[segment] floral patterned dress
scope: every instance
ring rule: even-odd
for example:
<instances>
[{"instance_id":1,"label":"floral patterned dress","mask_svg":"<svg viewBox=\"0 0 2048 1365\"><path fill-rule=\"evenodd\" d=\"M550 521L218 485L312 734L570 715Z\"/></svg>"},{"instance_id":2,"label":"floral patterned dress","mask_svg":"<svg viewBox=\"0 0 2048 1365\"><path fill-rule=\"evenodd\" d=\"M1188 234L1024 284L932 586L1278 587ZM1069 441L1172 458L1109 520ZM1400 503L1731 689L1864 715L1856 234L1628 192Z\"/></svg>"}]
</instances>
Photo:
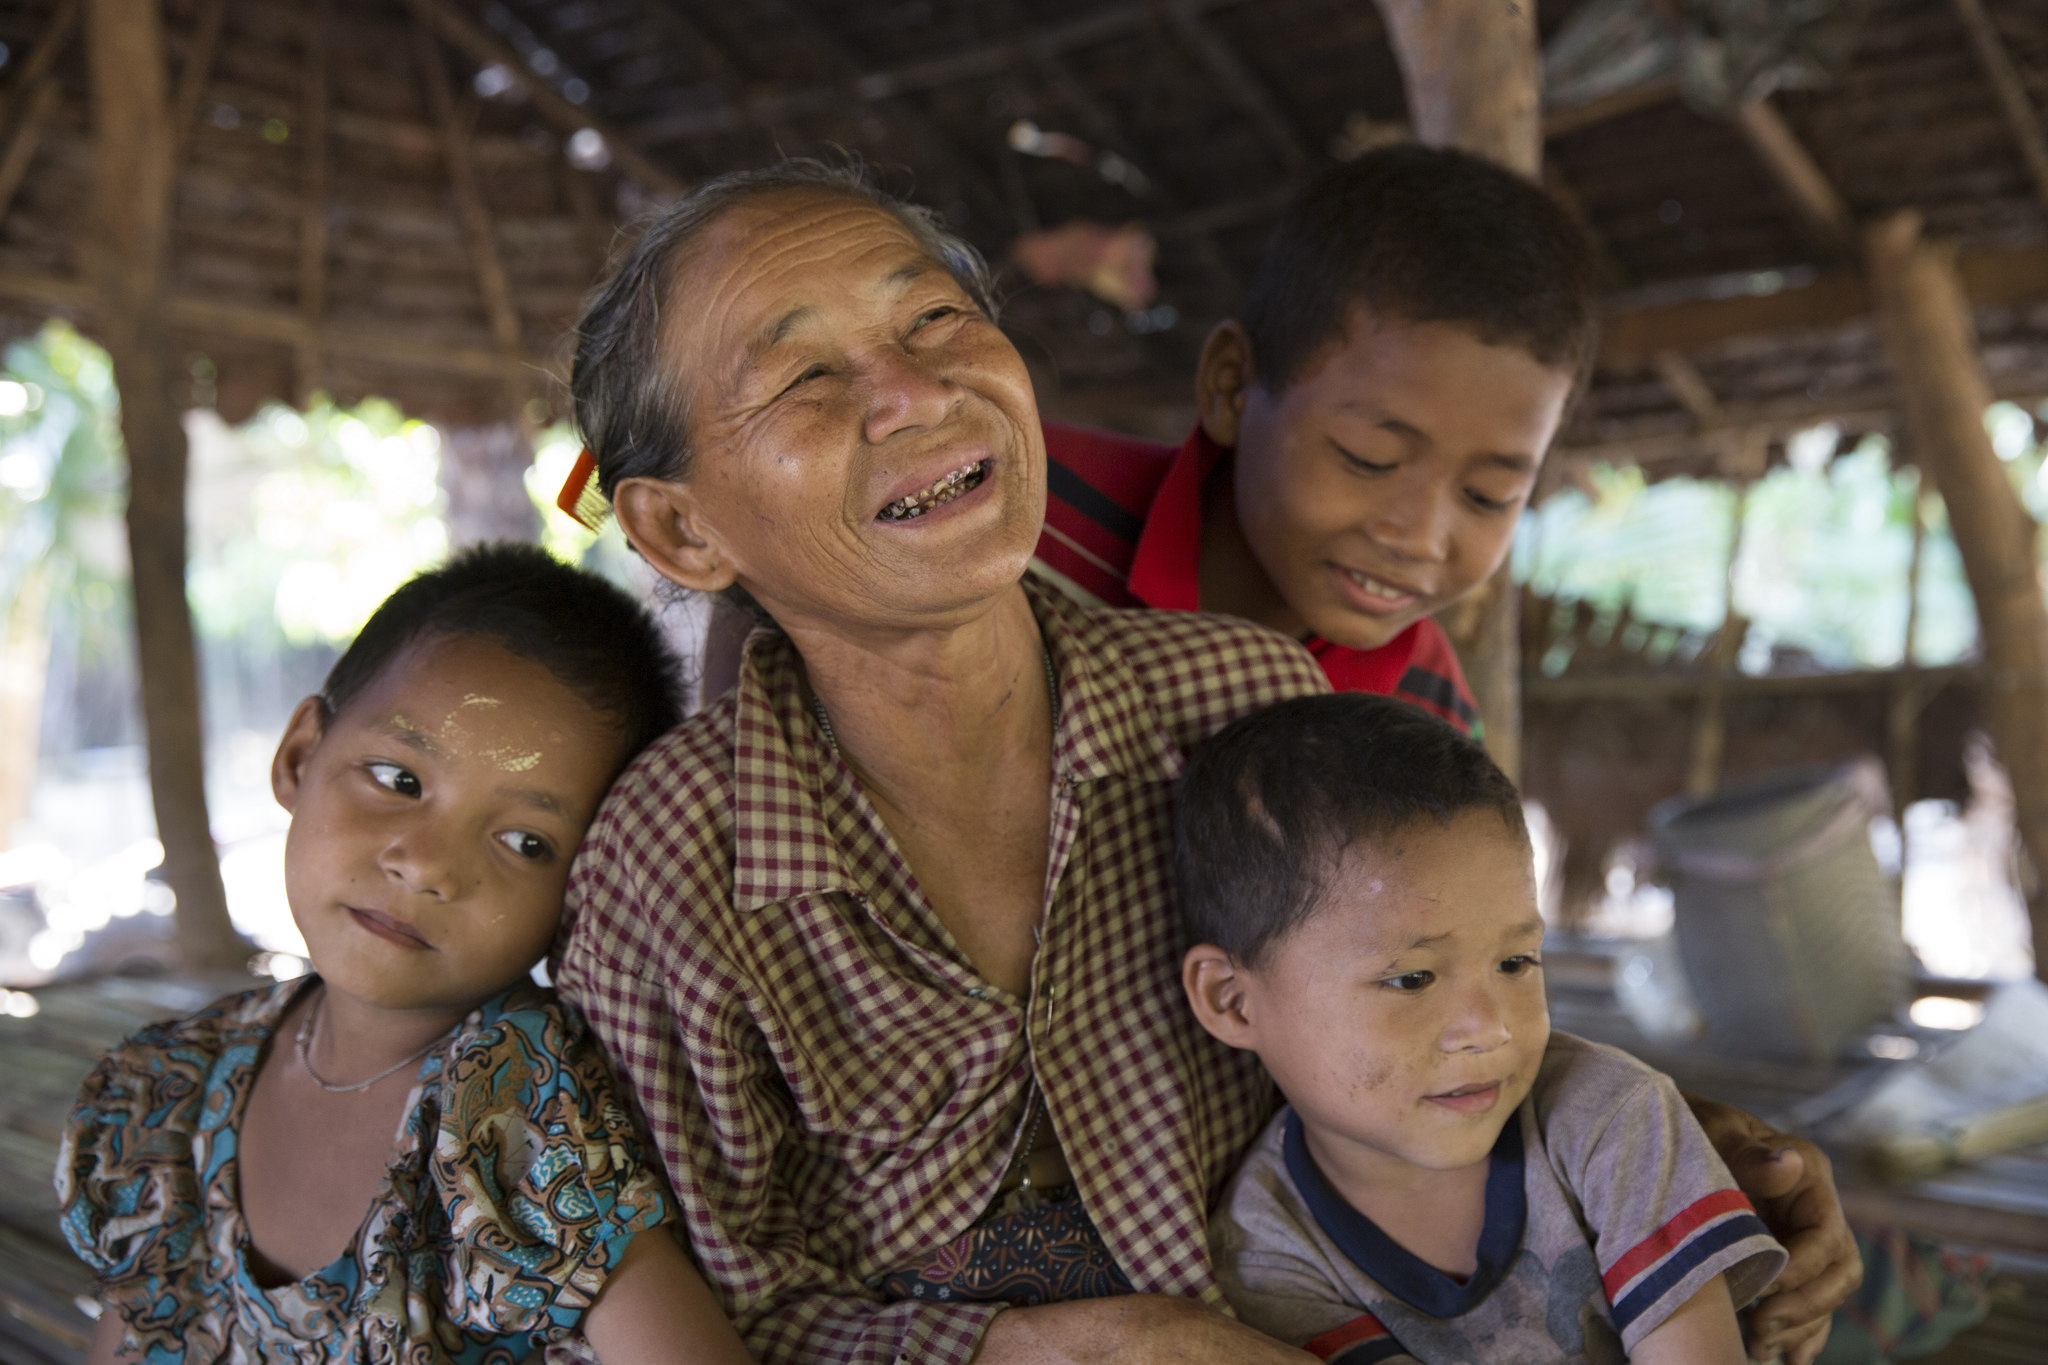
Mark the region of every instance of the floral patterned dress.
<instances>
[{"instance_id":1,"label":"floral patterned dress","mask_svg":"<svg viewBox=\"0 0 2048 1365\"><path fill-rule=\"evenodd\" d=\"M225 999L189 1018L145 1028L107 1055L84 1085L64 1135L56 1178L65 1237L102 1278L101 1295L125 1321L124 1349L152 1365L266 1361L483 1365L520 1360L570 1335L632 1237L675 1216L659 1167L627 1114L603 1059L579 1022L549 991L521 983L473 1010L445 1043L423 1059L384 1184L350 1244L334 1262L300 1282L266 1288L252 1276L238 1186L237 1133L263 1051L308 978Z\"/></svg>"}]
</instances>

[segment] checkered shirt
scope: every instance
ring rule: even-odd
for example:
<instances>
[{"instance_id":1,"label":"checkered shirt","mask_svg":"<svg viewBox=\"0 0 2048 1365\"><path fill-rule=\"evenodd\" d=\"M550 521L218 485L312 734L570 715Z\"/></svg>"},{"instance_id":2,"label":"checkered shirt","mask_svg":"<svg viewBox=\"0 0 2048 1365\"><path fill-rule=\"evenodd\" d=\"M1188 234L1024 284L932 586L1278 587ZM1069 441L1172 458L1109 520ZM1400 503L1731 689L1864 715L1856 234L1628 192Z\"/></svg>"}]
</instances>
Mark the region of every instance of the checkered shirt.
<instances>
[{"instance_id":1,"label":"checkered shirt","mask_svg":"<svg viewBox=\"0 0 2048 1365\"><path fill-rule=\"evenodd\" d=\"M1286 697L1328 690L1320 671L1299 645L1258 627L1218 616L1089 608L1025 580L1061 685L1043 934L1027 1001L979 978L924 899L879 817L803 705L798 654L779 632L755 635L737 689L644 752L609 795L576 860L554 980L585 1012L663 1151L699 1264L762 1361L967 1362L999 1305L883 1301L872 1287L883 1274L929 1257L983 1215L1014 1155L1034 1067L1089 1214L1135 1288L1222 1304L1206 1249L1205 1211L1274 1107L1256 1058L1219 1045L1194 1023L1178 984L1181 942L1169 895L1170 789L1192 744L1234 718Z\"/></svg>"}]
</instances>

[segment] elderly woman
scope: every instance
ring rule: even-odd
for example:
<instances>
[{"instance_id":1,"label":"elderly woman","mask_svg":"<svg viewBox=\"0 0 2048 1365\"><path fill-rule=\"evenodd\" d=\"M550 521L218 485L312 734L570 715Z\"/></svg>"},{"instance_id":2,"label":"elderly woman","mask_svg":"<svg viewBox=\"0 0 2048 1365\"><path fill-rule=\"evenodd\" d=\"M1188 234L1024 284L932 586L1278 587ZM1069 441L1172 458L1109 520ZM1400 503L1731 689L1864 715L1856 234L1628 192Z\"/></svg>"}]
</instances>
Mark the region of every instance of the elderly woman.
<instances>
[{"instance_id":1,"label":"elderly woman","mask_svg":"<svg viewBox=\"0 0 2048 1365\"><path fill-rule=\"evenodd\" d=\"M586 314L574 377L577 416L623 529L646 560L674 583L703 593L740 592L774 624L751 638L737 688L645 753L612 792L578 859L557 981L587 1012L663 1147L699 1261L754 1350L768 1361L1301 1360L1221 1313L1202 1234L1205 1208L1274 1103L1257 1063L1208 1039L1184 1006L1164 870L1170 787L1191 744L1240 713L1326 686L1309 655L1281 636L1226 618L1082 608L1024 578L1045 505L1045 454L1031 387L1019 355L995 326L981 263L918 210L888 201L847 173L796 163L710 182L655 223Z\"/></svg>"}]
</instances>

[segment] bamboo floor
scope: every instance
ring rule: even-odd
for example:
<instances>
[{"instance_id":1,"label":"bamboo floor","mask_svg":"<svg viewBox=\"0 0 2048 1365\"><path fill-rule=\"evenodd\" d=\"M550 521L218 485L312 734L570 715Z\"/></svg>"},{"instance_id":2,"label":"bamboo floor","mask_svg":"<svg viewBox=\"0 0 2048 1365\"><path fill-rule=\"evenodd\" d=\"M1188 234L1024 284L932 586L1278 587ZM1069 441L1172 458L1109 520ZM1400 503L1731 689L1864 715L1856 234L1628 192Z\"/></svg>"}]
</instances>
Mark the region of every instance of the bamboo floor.
<instances>
[{"instance_id":1,"label":"bamboo floor","mask_svg":"<svg viewBox=\"0 0 2048 1365\"><path fill-rule=\"evenodd\" d=\"M231 990L251 984L245 979L113 979L37 989L38 1013L26 1019L0 1014L0 1363L7 1365L77 1365L91 1333L92 1275L72 1255L57 1230L52 1178L59 1138L74 1092L101 1053L143 1023L191 1011ZM1894 1188L1866 1182L1844 1170L1844 1201L1857 1219L1899 1223L1993 1252L2000 1274L1993 1317L1927 1360L1934 1365L2048 1365L2048 1143ZM1715 1064L1693 1059L1652 1056L1691 1089L1769 1112L1814 1089L1818 1077L1800 1068ZM1618 1012L1592 992L1554 991L1558 1026L1596 1037L1616 1032Z\"/></svg>"}]
</instances>

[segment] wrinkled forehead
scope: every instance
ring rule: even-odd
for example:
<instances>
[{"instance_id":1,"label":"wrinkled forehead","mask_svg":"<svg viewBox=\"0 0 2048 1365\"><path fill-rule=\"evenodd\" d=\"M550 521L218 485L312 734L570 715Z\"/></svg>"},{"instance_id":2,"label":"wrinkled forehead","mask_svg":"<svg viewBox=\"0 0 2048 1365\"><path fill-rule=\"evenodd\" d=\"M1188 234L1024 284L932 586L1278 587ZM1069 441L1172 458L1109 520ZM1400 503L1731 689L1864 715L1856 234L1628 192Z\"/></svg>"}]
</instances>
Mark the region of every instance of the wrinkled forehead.
<instances>
[{"instance_id":1,"label":"wrinkled forehead","mask_svg":"<svg viewBox=\"0 0 2048 1365\"><path fill-rule=\"evenodd\" d=\"M917 279L950 275L903 222L883 209L859 199L826 191L782 190L751 197L722 212L674 262L667 283L665 342L670 355L696 380L692 388L722 383L796 317L807 321L851 319L855 305L881 299Z\"/></svg>"}]
</instances>

